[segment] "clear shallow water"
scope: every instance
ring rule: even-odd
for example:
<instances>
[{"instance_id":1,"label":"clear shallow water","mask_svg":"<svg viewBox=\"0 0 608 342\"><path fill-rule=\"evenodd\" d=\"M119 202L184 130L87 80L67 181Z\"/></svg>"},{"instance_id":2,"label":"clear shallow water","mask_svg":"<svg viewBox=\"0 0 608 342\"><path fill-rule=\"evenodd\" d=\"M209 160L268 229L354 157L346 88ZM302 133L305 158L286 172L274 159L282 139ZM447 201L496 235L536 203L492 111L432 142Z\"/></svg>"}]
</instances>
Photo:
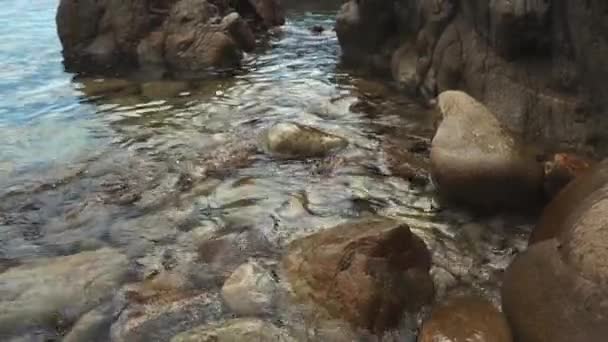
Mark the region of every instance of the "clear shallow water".
<instances>
[{"instance_id":1,"label":"clear shallow water","mask_svg":"<svg viewBox=\"0 0 608 342\"><path fill-rule=\"evenodd\" d=\"M169 252L178 264L201 263L201 247L209 238L228 237L235 240L214 257L212 271L224 275L249 257L267 257L276 262L290 240L366 215L384 215L407 221L432 249L436 267L449 272L456 279L455 286L473 287L495 299L501 272L518 248L523 248L528 225L526 219L499 217L476 219L460 211L437 207L430 186L420 187L390 173L388 146L404 146L412 142L428 142L432 133L432 113L380 81L344 68L339 63L339 46L333 28L334 10L290 10L287 24L259 45L264 46L246 57L243 68L234 76L182 83L139 83L122 80L83 78L64 72L54 25L55 1L13 0L0 10L0 95L0 261L9 266L38 258L73 254L108 246L128 254L138 278L154 273L160 260ZM268 126L285 120L313 126L347 138L350 144L344 152L324 160L278 160L266 155L257 146L257 135ZM366 113L354 113L350 108L357 100L366 103ZM307 28L320 24L328 30L314 36Z\"/></svg>"}]
</instances>

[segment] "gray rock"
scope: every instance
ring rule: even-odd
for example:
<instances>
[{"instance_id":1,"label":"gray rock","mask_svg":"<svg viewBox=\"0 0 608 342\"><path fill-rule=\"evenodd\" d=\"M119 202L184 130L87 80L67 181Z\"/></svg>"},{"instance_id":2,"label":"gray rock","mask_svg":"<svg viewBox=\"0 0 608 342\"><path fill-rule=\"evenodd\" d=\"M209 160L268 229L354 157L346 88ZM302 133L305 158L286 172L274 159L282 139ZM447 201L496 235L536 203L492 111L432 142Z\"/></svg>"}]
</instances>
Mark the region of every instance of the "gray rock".
<instances>
[{"instance_id":1,"label":"gray rock","mask_svg":"<svg viewBox=\"0 0 608 342\"><path fill-rule=\"evenodd\" d=\"M275 301L275 297L277 289L277 284L269 272L257 262L252 261L238 267L225 282L222 288L222 296L232 311L239 315L257 315L267 313L270 311Z\"/></svg>"},{"instance_id":2,"label":"gray rock","mask_svg":"<svg viewBox=\"0 0 608 342\"><path fill-rule=\"evenodd\" d=\"M296 342L289 334L270 323L257 319L234 319L223 323L205 326L201 326L180 334L171 339L171 342L239 342L243 341L276 342Z\"/></svg>"},{"instance_id":3,"label":"gray rock","mask_svg":"<svg viewBox=\"0 0 608 342\"><path fill-rule=\"evenodd\" d=\"M81 253L69 256L35 260L7 270L0 274L0 335L15 333L34 328L40 328L52 330L75 321L82 315L106 301L120 285L127 270L127 258L117 250L106 248L95 251Z\"/></svg>"},{"instance_id":4,"label":"gray rock","mask_svg":"<svg viewBox=\"0 0 608 342\"><path fill-rule=\"evenodd\" d=\"M446 91L439 95L439 107L444 117L432 141L431 154L431 175L442 196L453 202L484 210L495 210L503 208L531 210L535 208L542 195L543 167L536 160L535 155L526 149L499 121L487 108L465 93L457 91Z\"/></svg>"},{"instance_id":5,"label":"gray rock","mask_svg":"<svg viewBox=\"0 0 608 342\"><path fill-rule=\"evenodd\" d=\"M263 132L259 139L262 147L266 152L280 157L291 158L323 157L346 147L348 143L344 138L318 130L318 129L289 122L285 122L276 124Z\"/></svg>"}]
</instances>

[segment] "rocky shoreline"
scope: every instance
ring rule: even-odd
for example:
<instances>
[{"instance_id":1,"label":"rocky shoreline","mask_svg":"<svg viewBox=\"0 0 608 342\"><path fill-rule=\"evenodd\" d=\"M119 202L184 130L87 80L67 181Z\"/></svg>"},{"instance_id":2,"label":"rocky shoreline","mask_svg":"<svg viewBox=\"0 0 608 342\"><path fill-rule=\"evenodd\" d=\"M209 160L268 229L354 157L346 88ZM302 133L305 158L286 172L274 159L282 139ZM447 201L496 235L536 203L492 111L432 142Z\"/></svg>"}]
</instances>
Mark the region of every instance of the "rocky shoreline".
<instances>
[{"instance_id":1,"label":"rocky shoreline","mask_svg":"<svg viewBox=\"0 0 608 342\"><path fill-rule=\"evenodd\" d=\"M82 243L45 258L26 258L17 265L0 258L0 339L12 341L62 340L67 341L220 341L374 341L601 342L608 333L608 281L606 217L608 190L606 161L595 164L572 154L539 152L530 142L551 143L552 147L583 147L601 128L588 129L595 120L580 122L580 113L602 112L604 88L597 82L604 69L590 77L589 65L598 62L604 40L588 51L588 35L608 32L596 29L597 17L589 13L605 8L599 3L497 1L489 5L481 2L349 0L339 12L336 27L346 61L386 70L407 90L437 104L438 120L432 140L383 145L392 174L406 179L413 188L433 189L440 206L445 203L473 216L520 213L532 217L542 212L526 247L508 252L497 265L473 256L468 266L452 261L463 256L441 236L411 227L402 217L367 210L336 225L306 227L284 239L273 239L278 220L271 215L260 232L241 222L228 226L197 225L197 210L183 207L183 197L214 193L249 191L256 181L247 178L221 188L216 181L224 171L253 163L253 156L318 162L322 177L342 164L359 164L345 153L350 146L347 138L309 126L285 120L252 135L244 135L178 173L166 168L125 181L108 170L97 170L103 181L92 181L90 199L73 214L73 226L89 224L82 213L108 210L107 220L125 205L155 215L146 221L135 215L127 222L111 225L98 239L119 246L125 237L136 236L141 244L130 250ZM255 50L256 36L285 20L278 0L207 1L203 0L119 0L88 1L62 0L56 16L67 68L111 74L119 69L162 70L165 75L195 74L215 68L237 67L244 51ZM516 227L494 227L464 220L457 230L474 251L504 245L505 233ZM303 196L286 204L286 216L298 219L311 213L309 200ZM125 91L134 85L118 79L110 90L88 85L90 96ZM19 200L65 186L58 181L50 186L12 195ZM484 292L479 283L491 280L500 283L499 299ZM167 83L137 86L152 99L158 87L165 95ZM0 223L19 226L21 217L0 216ZM249 216L245 206L230 202L221 209L242 208L241 218ZM129 154L130 170L146 170ZM188 87L176 81L172 96ZM572 25L560 28L557 24L562 17ZM36 211L20 204L19 212Z\"/></svg>"}]
</instances>

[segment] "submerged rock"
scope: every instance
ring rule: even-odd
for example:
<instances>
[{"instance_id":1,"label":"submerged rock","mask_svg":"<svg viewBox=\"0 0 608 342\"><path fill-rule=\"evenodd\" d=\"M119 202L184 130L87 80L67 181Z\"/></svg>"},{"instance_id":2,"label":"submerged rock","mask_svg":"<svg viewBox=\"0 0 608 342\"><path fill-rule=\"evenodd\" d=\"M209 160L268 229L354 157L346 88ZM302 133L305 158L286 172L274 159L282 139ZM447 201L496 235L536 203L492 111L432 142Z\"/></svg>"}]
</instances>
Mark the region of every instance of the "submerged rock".
<instances>
[{"instance_id":1,"label":"submerged rock","mask_svg":"<svg viewBox=\"0 0 608 342\"><path fill-rule=\"evenodd\" d=\"M433 285L429 275L430 255L423 241L412 233L407 225L387 219L368 219L340 225L294 242L290 245L288 253L282 263L296 296L303 301L311 300L325 310L330 316L343 319L356 326L371 330L378 333L396 326L400 320L404 311L415 312L424 304L431 300L433 295Z\"/></svg>"},{"instance_id":2,"label":"submerged rock","mask_svg":"<svg viewBox=\"0 0 608 342\"><path fill-rule=\"evenodd\" d=\"M481 298L475 297L454 297L439 305L433 309L431 316L423 325L418 341L419 342L513 342L510 329L504 316L489 302Z\"/></svg>"},{"instance_id":3,"label":"submerged rock","mask_svg":"<svg viewBox=\"0 0 608 342\"><path fill-rule=\"evenodd\" d=\"M173 81L152 81L141 84L141 91L142 95L148 98L153 99L164 99L174 97L187 90L188 90L189 86L187 82Z\"/></svg>"},{"instance_id":4,"label":"submerged rock","mask_svg":"<svg viewBox=\"0 0 608 342\"><path fill-rule=\"evenodd\" d=\"M431 174L442 196L455 203L466 205L484 210L494 210L502 208L533 209L541 199L543 175L542 165L536 161L535 155L528 151L498 120L487 108L465 93L457 91L447 91L439 95L439 107L444 117L432 141L431 154Z\"/></svg>"},{"instance_id":5,"label":"submerged rock","mask_svg":"<svg viewBox=\"0 0 608 342\"><path fill-rule=\"evenodd\" d=\"M0 337L18 334L34 329L41 329L49 331L55 331L67 328L81 316L110 298L113 293L121 284L127 271L127 258L117 250L105 248L96 251L84 252L69 256L35 260L7 270L0 274L0 330Z\"/></svg>"},{"instance_id":6,"label":"submerged rock","mask_svg":"<svg viewBox=\"0 0 608 342\"><path fill-rule=\"evenodd\" d=\"M275 342L296 342L288 333L272 324L258 319L233 319L223 323L201 326L190 330L180 334L171 339L171 342L233 342L244 341Z\"/></svg>"},{"instance_id":7,"label":"submerged rock","mask_svg":"<svg viewBox=\"0 0 608 342\"><path fill-rule=\"evenodd\" d=\"M239 315L255 315L268 313L273 306L277 289L277 283L270 273L258 263L252 261L238 267L226 281L222 288L222 296L232 311Z\"/></svg>"},{"instance_id":8,"label":"submerged rock","mask_svg":"<svg viewBox=\"0 0 608 342\"><path fill-rule=\"evenodd\" d=\"M294 158L323 157L347 147L348 143L344 138L318 130L318 129L289 122L276 124L263 132L259 139L262 147L266 152L281 157Z\"/></svg>"}]
</instances>

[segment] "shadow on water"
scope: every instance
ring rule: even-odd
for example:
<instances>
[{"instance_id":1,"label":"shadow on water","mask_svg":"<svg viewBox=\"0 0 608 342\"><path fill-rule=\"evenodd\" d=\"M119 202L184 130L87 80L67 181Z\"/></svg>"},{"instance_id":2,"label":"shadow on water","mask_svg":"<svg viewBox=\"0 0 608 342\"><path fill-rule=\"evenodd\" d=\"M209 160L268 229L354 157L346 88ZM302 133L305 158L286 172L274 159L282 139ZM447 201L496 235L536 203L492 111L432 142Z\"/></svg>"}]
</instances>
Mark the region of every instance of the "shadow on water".
<instances>
[{"instance_id":1,"label":"shadow on water","mask_svg":"<svg viewBox=\"0 0 608 342\"><path fill-rule=\"evenodd\" d=\"M428 146L433 129L432 113L382 81L360 76L339 65L340 49L333 29L336 6L315 6L289 10L287 25L269 37L264 48L246 57L243 68L233 75L201 80L176 81L105 79L67 75L56 68L60 62L58 42L54 38L43 45L43 54L53 57L43 62L30 61L26 69L15 66L32 51L10 57L7 70L0 72L7 79L0 86L9 96L0 109L0 276L7 267L42 257L62 256L105 247L117 248L128 256L133 279L141 280L158 271L158 259L170 254L173 263L189 265L203 261L210 265L206 272L222 279L248 257L262 257L276 263L289 241L352 219L369 215L383 215L402 219L424 238L433 254L435 267L454 279L450 286L464 286L481 291L496 299L500 274L516 250L522 248L528 226L526 219L499 217L480 220L436 204L429 184L417 185L393 174L390 163L392 146ZM326 160L278 160L263 154L257 145L257 134L269 125L283 121L295 121L347 138L351 144L345 151ZM32 21L21 32L49 24L53 3L40 5L41 19ZM199 280L215 291L222 281ZM290 320L305 314L295 307ZM309 31L312 26L325 27L321 34ZM286 313L275 312L270 315L281 320ZM8 45L10 51L16 53L19 47ZM45 82L32 82L29 78L40 78Z\"/></svg>"}]
</instances>

